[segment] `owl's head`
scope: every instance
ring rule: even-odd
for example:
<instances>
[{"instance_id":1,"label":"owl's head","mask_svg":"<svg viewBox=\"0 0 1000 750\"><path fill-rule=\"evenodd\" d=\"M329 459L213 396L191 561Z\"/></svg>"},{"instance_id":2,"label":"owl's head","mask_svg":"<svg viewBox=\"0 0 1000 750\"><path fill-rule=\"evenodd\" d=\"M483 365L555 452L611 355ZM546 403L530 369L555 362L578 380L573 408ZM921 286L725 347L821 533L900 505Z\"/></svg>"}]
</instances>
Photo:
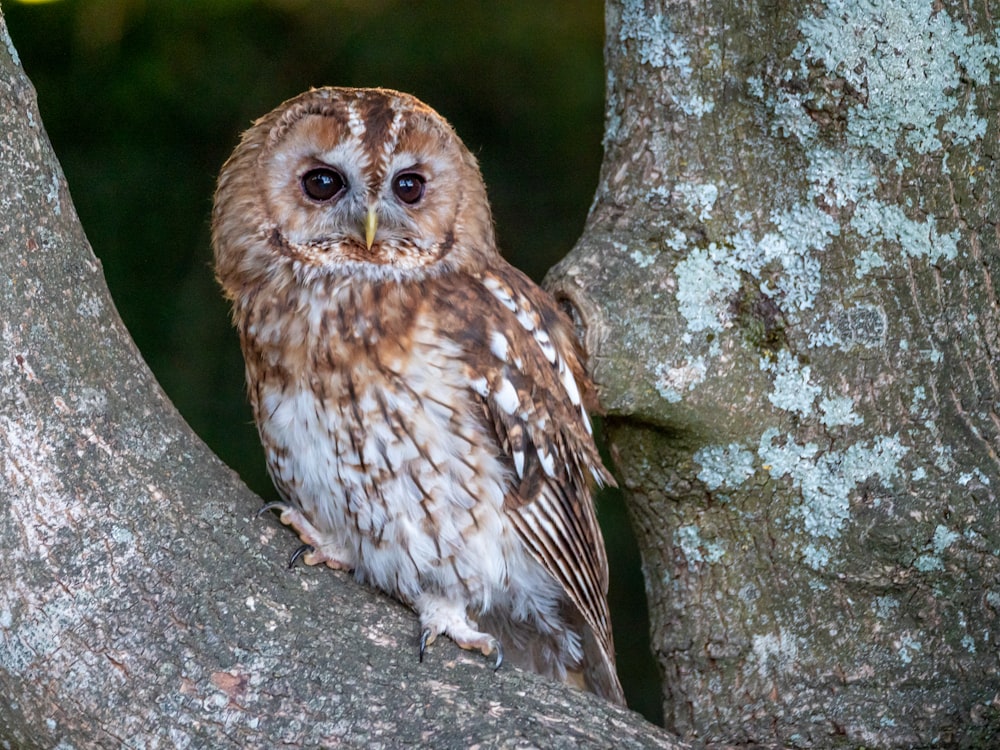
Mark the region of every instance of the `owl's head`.
<instances>
[{"instance_id":1,"label":"owl's head","mask_svg":"<svg viewBox=\"0 0 1000 750\"><path fill-rule=\"evenodd\" d=\"M419 278L458 268L472 270L497 254L489 206L477 162L442 116L412 96L385 89L322 88L309 91L288 101L257 121L246 133L220 174L213 217L213 241L218 275L227 291L279 276L303 279L334 276L379 279Z\"/></svg>"}]
</instances>

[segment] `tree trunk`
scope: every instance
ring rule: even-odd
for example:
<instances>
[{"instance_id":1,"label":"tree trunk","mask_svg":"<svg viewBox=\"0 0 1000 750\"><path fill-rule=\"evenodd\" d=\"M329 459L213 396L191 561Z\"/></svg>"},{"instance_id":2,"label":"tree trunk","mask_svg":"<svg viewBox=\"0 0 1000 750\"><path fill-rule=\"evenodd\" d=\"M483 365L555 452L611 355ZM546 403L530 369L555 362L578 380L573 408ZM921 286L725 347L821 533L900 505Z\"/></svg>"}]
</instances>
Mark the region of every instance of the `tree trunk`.
<instances>
[{"instance_id":1,"label":"tree trunk","mask_svg":"<svg viewBox=\"0 0 1000 750\"><path fill-rule=\"evenodd\" d=\"M606 407L608 431L644 556L654 649L662 669L666 726L689 740L786 743L795 747L993 746L1000 727L997 646L1000 605L1000 306L993 277L1000 268L996 151L1000 97L996 24L1000 3L944 0L828 0L824 3L621 1L608 4L606 155L598 194L579 247L549 275L549 285L578 315Z\"/></svg>"},{"instance_id":2,"label":"tree trunk","mask_svg":"<svg viewBox=\"0 0 1000 750\"><path fill-rule=\"evenodd\" d=\"M418 664L416 617L395 602L328 569L286 569L285 560L297 543L272 517L254 519L259 502L200 442L165 398L117 316L40 121L33 90L23 74L0 11L0 341L0 612L0 744L4 747L129 747L424 746L679 747L641 718L582 692L509 668L493 673L490 662L439 641Z\"/></svg>"}]
</instances>

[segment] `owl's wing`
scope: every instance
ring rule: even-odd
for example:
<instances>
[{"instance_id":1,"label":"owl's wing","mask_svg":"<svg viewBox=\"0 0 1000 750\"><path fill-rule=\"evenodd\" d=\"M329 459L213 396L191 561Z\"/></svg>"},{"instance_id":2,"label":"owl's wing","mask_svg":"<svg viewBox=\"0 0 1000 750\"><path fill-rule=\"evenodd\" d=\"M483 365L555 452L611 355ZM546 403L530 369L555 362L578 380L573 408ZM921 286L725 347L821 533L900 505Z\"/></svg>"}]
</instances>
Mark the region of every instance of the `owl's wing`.
<instances>
[{"instance_id":1,"label":"owl's wing","mask_svg":"<svg viewBox=\"0 0 1000 750\"><path fill-rule=\"evenodd\" d=\"M486 422L495 430L504 460L508 461L517 483L506 499L506 507L514 527L533 556L560 583L593 632L609 669L615 673L610 620L607 604L608 564L591 494L591 483L615 484L602 464L592 438L585 402L592 387L584 371L570 321L532 281L509 265L492 267L450 295L446 306L454 308L455 334L473 354L468 366L471 388L480 396Z\"/></svg>"}]
</instances>

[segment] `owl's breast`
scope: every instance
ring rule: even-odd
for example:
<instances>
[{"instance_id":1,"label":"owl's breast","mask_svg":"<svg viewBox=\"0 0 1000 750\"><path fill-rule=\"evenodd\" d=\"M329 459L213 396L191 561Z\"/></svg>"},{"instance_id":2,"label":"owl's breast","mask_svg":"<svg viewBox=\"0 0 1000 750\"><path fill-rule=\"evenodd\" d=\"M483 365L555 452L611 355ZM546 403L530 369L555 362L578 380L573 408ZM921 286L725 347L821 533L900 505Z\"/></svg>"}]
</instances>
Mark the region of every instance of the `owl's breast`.
<instances>
[{"instance_id":1,"label":"owl's breast","mask_svg":"<svg viewBox=\"0 0 1000 750\"><path fill-rule=\"evenodd\" d=\"M515 542L506 526L503 504L511 480L471 388L461 346L436 331L432 316L421 315L419 305L414 309L404 338L336 336L315 340L305 357L297 350L294 368L279 362L280 376L269 377L263 367L255 387L255 412L271 475L282 494L301 508L318 528L336 533L354 554L362 576L407 598L415 596L438 571L475 588L499 586L506 575L505 560ZM386 330L369 321L368 331Z\"/></svg>"}]
</instances>

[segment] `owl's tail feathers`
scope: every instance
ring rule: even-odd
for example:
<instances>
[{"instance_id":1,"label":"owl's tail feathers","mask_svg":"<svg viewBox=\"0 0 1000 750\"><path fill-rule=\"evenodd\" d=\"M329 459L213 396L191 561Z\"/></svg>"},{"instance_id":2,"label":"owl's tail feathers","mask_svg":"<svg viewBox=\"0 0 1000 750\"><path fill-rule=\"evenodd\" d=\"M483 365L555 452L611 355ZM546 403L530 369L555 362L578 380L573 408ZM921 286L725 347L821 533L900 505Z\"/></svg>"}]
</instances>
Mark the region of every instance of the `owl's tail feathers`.
<instances>
[{"instance_id":1,"label":"owl's tail feathers","mask_svg":"<svg viewBox=\"0 0 1000 750\"><path fill-rule=\"evenodd\" d=\"M616 672L614 656L607 651L601 639L597 638L590 628L586 626L584 630L583 645L584 653L583 672L582 676L585 688L609 701L622 706L626 705L625 696Z\"/></svg>"},{"instance_id":2,"label":"owl's tail feathers","mask_svg":"<svg viewBox=\"0 0 1000 750\"><path fill-rule=\"evenodd\" d=\"M504 647L503 663L514 665L593 693L611 702L624 706L625 698L615 670L613 657L579 614L572 611L567 602L566 620L559 627L546 634L539 632L537 624L527 625L508 616L498 616L494 613L484 613L478 617L479 627L495 634Z\"/></svg>"}]
</instances>

